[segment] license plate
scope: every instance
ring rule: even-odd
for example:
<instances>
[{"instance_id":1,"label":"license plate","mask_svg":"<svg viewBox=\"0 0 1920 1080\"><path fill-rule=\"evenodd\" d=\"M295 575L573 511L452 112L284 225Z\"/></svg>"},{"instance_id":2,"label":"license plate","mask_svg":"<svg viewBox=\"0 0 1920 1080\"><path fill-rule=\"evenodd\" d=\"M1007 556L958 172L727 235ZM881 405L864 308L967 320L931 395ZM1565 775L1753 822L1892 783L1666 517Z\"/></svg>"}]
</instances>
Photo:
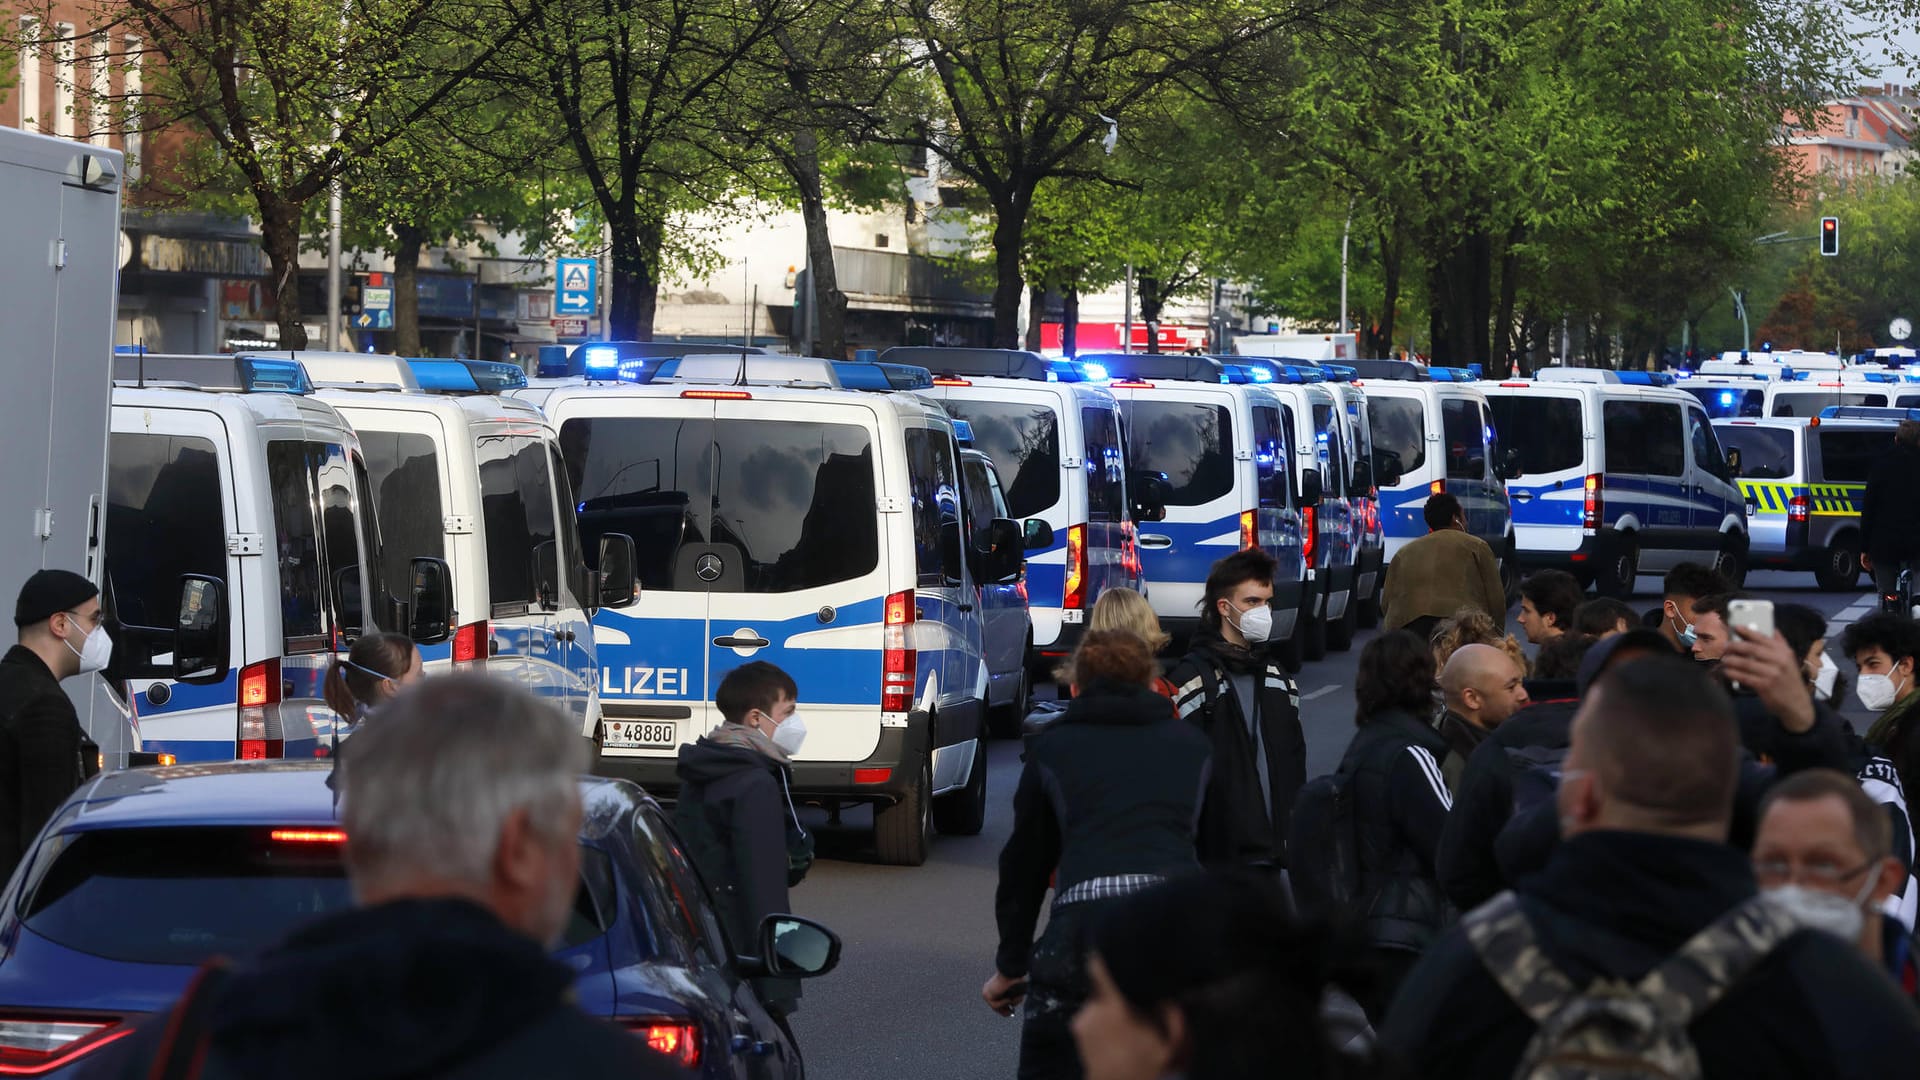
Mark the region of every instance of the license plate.
<instances>
[{"instance_id":1,"label":"license plate","mask_svg":"<svg viewBox=\"0 0 1920 1080\"><path fill-rule=\"evenodd\" d=\"M626 748L671 749L679 744L678 725L670 721L632 721L602 720L602 742L605 747Z\"/></svg>"}]
</instances>

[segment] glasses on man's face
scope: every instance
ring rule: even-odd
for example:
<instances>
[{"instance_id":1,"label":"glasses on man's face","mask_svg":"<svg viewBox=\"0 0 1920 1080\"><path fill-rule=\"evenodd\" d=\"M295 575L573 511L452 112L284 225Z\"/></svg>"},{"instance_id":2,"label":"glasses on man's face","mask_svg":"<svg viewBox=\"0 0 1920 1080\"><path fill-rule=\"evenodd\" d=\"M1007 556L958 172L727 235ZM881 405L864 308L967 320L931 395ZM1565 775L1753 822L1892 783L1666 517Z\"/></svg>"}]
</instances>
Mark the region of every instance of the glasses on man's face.
<instances>
[{"instance_id":1,"label":"glasses on man's face","mask_svg":"<svg viewBox=\"0 0 1920 1080\"><path fill-rule=\"evenodd\" d=\"M1769 886L1799 882L1815 886L1833 887L1842 885L1858 877L1872 866L1875 860L1868 860L1852 868L1830 859L1817 858L1801 863L1783 859L1755 860L1753 864L1754 873L1760 884Z\"/></svg>"},{"instance_id":2,"label":"glasses on man's face","mask_svg":"<svg viewBox=\"0 0 1920 1080\"><path fill-rule=\"evenodd\" d=\"M76 622L84 624L90 628L97 628L103 624L105 617L103 608L97 608L89 615L83 615L72 611L63 612Z\"/></svg>"}]
</instances>

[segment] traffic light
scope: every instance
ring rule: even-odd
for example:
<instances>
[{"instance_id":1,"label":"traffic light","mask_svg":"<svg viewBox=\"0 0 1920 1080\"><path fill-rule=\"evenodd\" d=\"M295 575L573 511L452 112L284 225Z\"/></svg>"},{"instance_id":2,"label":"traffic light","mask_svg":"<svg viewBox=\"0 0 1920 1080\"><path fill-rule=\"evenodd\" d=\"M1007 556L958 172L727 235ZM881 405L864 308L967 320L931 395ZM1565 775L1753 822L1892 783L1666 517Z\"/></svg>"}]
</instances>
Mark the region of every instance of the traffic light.
<instances>
[{"instance_id":1,"label":"traffic light","mask_svg":"<svg viewBox=\"0 0 1920 1080\"><path fill-rule=\"evenodd\" d=\"M1838 252L1838 218L1829 216L1821 218L1820 227L1820 251L1823 256L1836 256Z\"/></svg>"}]
</instances>

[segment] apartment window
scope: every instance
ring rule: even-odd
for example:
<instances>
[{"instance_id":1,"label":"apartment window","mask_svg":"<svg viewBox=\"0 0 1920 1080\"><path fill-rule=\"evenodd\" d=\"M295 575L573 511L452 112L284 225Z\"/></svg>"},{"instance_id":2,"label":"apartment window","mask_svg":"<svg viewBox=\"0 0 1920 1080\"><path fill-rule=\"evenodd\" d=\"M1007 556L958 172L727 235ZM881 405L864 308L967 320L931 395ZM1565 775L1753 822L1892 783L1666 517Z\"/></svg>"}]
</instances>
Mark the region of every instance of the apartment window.
<instances>
[{"instance_id":1,"label":"apartment window","mask_svg":"<svg viewBox=\"0 0 1920 1080\"><path fill-rule=\"evenodd\" d=\"M40 105L40 24L36 18L27 17L20 20L23 45L20 59L19 92L20 125L22 129L37 130L41 126Z\"/></svg>"},{"instance_id":2,"label":"apartment window","mask_svg":"<svg viewBox=\"0 0 1920 1080\"><path fill-rule=\"evenodd\" d=\"M55 23L54 59L53 134L71 139L75 132L74 103L75 26L69 23Z\"/></svg>"},{"instance_id":3,"label":"apartment window","mask_svg":"<svg viewBox=\"0 0 1920 1080\"><path fill-rule=\"evenodd\" d=\"M137 180L141 174L141 153L144 145L141 133L140 98L143 91L142 54L142 40L135 36L127 36L124 45L126 53L123 80L124 105L123 110L123 145L125 156L124 174L128 181Z\"/></svg>"},{"instance_id":4,"label":"apartment window","mask_svg":"<svg viewBox=\"0 0 1920 1080\"><path fill-rule=\"evenodd\" d=\"M92 34L92 50L91 81L89 89L89 112L88 141L97 146L110 146L110 62L111 48L109 36L103 31Z\"/></svg>"},{"instance_id":5,"label":"apartment window","mask_svg":"<svg viewBox=\"0 0 1920 1080\"><path fill-rule=\"evenodd\" d=\"M886 234L876 234L875 241L875 247L883 249L889 247L889 236Z\"/></svg>"}]
</instances>

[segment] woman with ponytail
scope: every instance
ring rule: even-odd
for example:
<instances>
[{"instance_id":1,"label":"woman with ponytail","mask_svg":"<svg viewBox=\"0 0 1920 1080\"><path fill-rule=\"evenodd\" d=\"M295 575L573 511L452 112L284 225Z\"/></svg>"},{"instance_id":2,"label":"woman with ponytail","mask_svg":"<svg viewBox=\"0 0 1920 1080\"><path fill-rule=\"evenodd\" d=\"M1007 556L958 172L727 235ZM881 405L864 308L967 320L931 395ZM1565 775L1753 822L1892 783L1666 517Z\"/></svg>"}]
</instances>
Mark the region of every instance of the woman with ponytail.
<instances>
[{"instance_id":1,"label":"woman with ponytail","mask_svg":"<svg viewBox=\"0 0 1920 1080\"><path fill-rule=\"evenodd\" d=\"M423 673L423 661L415 644L406 635L384 632L367 633L356 640L345 658L336 657L324 681L323 695L329 707L350 725L356 725L370 713L397 693L401 687L420 678Z\"/></svg>"}]
</instances>

